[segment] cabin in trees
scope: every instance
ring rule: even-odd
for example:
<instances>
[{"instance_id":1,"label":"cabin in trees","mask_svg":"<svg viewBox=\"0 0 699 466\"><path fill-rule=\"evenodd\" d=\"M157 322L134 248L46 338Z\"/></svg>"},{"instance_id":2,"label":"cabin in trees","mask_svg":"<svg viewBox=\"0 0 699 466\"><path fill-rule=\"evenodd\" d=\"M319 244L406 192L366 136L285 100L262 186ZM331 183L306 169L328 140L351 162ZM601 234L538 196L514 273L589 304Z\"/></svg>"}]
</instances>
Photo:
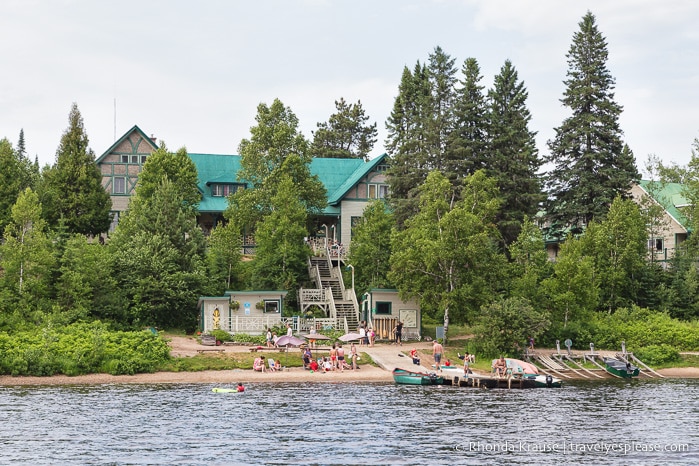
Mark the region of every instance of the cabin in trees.
<instances>
[{"instance_id":1,"label":"cabin in trees","mask_svg":"<svg viewBox=\"0 0 699 466\"><path fill-rule=\"evenodd\" d=\"M399 321L403 323L402 332L404 339L421 339L421 313L418 301L413 299L405 300L401 299L396 289L376 289L371 289L362 296L361 311L363 320L370 322L376 334L377 339L386 339L390 340L394 338L393 330Z\"/></svg>"},{"instance_id":2,"label":"cabin in trees","mask_svg":"<svg viewBox=\"0 0 699 466\"><path fill-rule=\"evenodd\" d=\"M672 258L677 250L682 247L682 243L687 240L690 230L687 219L682 210L690 204L683 194L683 185L676 183L662 183L643 180L633 185L630 191L632 199L643 208L644 205L656 205L662 207L663 213L654 225L648 225L648 229L651 233L647 240L648 254L648 259L662 264L666 266ZM559 246L566 238L568 231L564 229L556 232L552 232L544 228L549 233L545 238L546 249L550 260L555 260L559 250Z\"/></svg>"},{"instance_id":3,"label":"cabin in trees","mask_svg":"<svg viewBox=\"0 0 699 466\"><path fill-rule=\"evenodd\" d=\"M311 173L317 175L327 190L328 203L321 215L315 219L317 236L328 242L339 255L344 253L352 235L352 227L360 217L369 201L387 197L388 187L385 172L387 167L385 154L368 161L357 159L313 158L310 167ZM114 218L111 230L115 228L120 216L127 210L130 197L134 192L138 177L148 157L157 147L155 138L147 136L138 126L134 126L101 155L96 162L102 175L102 185L111 195ZM227 196L239 189L247 189L248 183L238 178L241 156L235 155L189 153L198 173L198 187L202 196L199 206L199 224L206 234L221 220L228 205Z\"/></svg>"},{"instance_id":4,"label":"cabin in trees","mask_svg":"<svg viewBox=\"0 0 699 466\"><path fill-rule=\"evenodd\" d=\"M214 330L223 330L232 333L263 334L267 328L278 326L282 323L282 315L284 299L288 291L271 291L226 291L222 297L200 297L198 301L198 307L200 314L200 329L204 332L210 332Z\"/></svg>"}]
</instances>

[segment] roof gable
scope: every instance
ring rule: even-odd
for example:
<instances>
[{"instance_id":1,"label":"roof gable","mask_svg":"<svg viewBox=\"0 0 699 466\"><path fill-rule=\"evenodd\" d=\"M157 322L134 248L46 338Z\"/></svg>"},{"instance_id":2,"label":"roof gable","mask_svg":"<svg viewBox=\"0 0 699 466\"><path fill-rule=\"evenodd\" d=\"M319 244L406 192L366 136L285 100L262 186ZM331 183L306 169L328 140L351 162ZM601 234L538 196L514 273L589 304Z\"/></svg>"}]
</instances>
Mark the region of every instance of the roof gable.
<instances>
[{"instance_id":1,"label":"roof gable","mask_svg":"<svg viewBox=\"0 0 699 466\"><path fill-rule=\"evenodd\" d=\"M690 204L683 193L684 189L684 185L677 183L668 183L654 182L647 180L640 180L639 185L643 190L647 194L662 206L666 211L680 226L689 231L689 226L687 218L682 212L680 208Z\"/></svg>"},{"instance_id":2,"label":"roof gable","mask_svg":"<svg viewBox=\"0 0 699 466\"><path fill-rule=\"evenodd\" d=\"M355 185L385 159L386 153L365 162L363 159L314 158L311 163L311 173L317 175L326 188L327 192L328 204L333 205L338 204L351 188Z\"/></svg>"},{"instance_id":3,"label":"roof gable","mask_svg":"<svg viewBox=\"0 0 699 466\"><path fill-rule=\"evenodd\" d=\"M151 146L153 150L157 150L158 147L156 143L148 136L136 125L135 125L130 129L120 138L111 145L96 161L96 163L100 163L103 159L115 150L121 143L130 138L133 133L137 133L137 136L141 138L145 141Z\"/></svg>"}]
</instances>

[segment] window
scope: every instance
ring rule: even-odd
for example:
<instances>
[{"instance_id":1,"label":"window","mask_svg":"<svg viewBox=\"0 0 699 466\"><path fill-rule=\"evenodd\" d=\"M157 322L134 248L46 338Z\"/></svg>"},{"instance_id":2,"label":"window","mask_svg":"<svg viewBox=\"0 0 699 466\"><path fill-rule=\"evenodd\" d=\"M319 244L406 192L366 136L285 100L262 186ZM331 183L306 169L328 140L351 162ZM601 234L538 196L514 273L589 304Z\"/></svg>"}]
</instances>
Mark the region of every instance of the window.
<instances>
[{"instance_id":1,"label":"window","mask_svg":"<svg viewBox=\"0 0 699 466\"><path fill-rule=\"evenodd\" d=\"M368 184L368 199L383 199L387 197L388 191L388 185L384 184Z\"/></svg>"},{"instance_id":2,"label":"window","mask_svg":"<svg viewBox=\"0 0 699 466\"><path fill-rule=\"evenodd\" d=\"M664 242L663 238L653 238L648 240L648 248L650 251L661 252L664 250Z\"/></svg>"},{"instance_id":3,"label":"window","mask_svg":"<svg viewBox=\"0 0 699 466\"><path fill-rule=\"evenodd\" d=\"M376 302L376 314L391 314L391 302Z\"/></svg>"},{"instance_id":4,"label":"window","mask_svg":"<svg viewBox=\"0 0 699 466\"><path fill-rule=\"evenodd\" d=\"M234 193L239 189L244 189L243 185L239 184L212 184L211 188L212 196L217 197L226 197Z\"/></svg>"},{"instance_id":5,"label":"window","mask_svg":"<svg viewBox=\"0 0 699 466\"><path fill-rule=\"evenodd\" d=\"M129 159L129 156L127 155L121 155L121 162L124 163L128 163Z\"/></svg>"},{"instance_id":6,"label":"window","mask_svg":"<svg viewBox=\"0 0 699 466\"><path fill-rule=\"evenodd\" d=\"M386 198L388 195L389 190L389 186L387 185L379 185L379 198L382 199Z\"/></svg>"},{"instance_id":7,"label":"window","mask_svg":"<svg viewBox=\"0 0 699 466\"><path fill-rule=\"evenodd\" d=\"M116 194L125 194L126 192L126 182L125 177L119 177L114 177L113 182L113 193Z\"/></svg>"},{"instance_id":8,"label":"window","mask_svg":"<svg viewBox=\"0 0 699 466\"><path fill-rule=\"evenodd\" d=\"M279 301L266 301L268 300L264 301L264 312L267 313L278 313L279 311Z\"/></svg>"},{"instance_id":9,"label":"window","mask_svg":"<svg viewBox=\"0 0 699 466\"><path fill-rule=\"evenodd\" d=\"M362 218L361 216L352 216L351 219L351 227L350 231L351 237L353 237L355 229L360 223L360 222Z\"/></svg>"},{"instance_id":10,"label":"window","mask_svg":"<svg viewBox=\"0 0 699 466\"><path fill-rule=\"evenodd\" d=\"M139 162L139 156L137 155L132 155L131 158L131 163L136 164L140 163Z\"/></svg>"},{"instance_id":11,"label":"window","mask_svg":"<svg viewBox=\"0 0 699 466\"><path fill-rule=\"evenodd\" d=\"M147 156L148 155L141 155L141 164L145 164Z\"/></svg>"}]
</instances>

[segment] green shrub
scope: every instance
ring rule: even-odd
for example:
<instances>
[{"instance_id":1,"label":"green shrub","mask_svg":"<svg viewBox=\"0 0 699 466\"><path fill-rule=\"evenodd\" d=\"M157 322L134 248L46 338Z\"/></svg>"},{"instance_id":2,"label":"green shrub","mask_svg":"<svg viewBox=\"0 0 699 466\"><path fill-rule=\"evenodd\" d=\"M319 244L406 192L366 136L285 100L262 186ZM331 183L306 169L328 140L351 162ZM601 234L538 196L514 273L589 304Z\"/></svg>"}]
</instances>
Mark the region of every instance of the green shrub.
<instances>
[{"instance_id":1,"label":"green shrub","mask_svg":"<svg viewBox=\"0 0 699 466\"><path fill-rule=\"evenodd\" d=\"M218 341L224 342L233 341L233 337L229 332L222 330L218 329L210 332L213 337Z\"/></svg>"},{"instance_id":2,"label":"green shrub","mask_svg":"<svg viewBox=\"0 0 699 466\"><path fill-rule=\"evenodd\" d=\"M647 346L635 351L635 355L646 364L655 365L667 364L670 363L677 362L681 359L679 351L667 344L662 344L660 345L653 345Z\"/></svg>"},{"instance_id":3,"label":"green shrub","mask_svg":"<svg viewBox=\"0 0 699 466\"><path fill-rule=\"evenodd\" d=\"M239 333L234 336L234 341L241 343L248 343L256 345L262 345L266 343L266 335L251 335L243 333Z\"/></svg>"},{"instance_id":4,"label":"green shrub","mask_svg":"<svg viewBox=\"0 0 699 466\"><path fill-rule=\"evenodd\" d=\"M163 362L170 358L168 345L163 339L149 331L124 332L111 330L103 323L97 321L90 323L77 323L66 326L48 325L10 334L0 334L0 348L4 356L0 359L0 374L47 376L55 374L77 375L98 372L106 372L112 374L132 374L142 372L152 372Z\"/></svg>"}]
</instances>

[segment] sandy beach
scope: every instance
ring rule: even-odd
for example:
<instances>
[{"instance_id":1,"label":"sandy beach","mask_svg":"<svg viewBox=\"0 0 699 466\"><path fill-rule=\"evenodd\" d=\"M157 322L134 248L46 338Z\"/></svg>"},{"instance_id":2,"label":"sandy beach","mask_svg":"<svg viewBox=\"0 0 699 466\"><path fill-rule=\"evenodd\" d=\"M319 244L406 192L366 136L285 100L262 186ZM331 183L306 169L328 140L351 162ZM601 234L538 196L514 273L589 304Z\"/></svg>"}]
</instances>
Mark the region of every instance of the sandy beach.
<instances>
[{"instance_id":1,"label":"sandy beach","mask_svg":"<svg viewBox=\"0 0 699 466\"><path fill-rule=\"evenodd\" d=\"M196 383L207 384L262 383L294 382L309 383L320 382L324 383L353 382L393 382L391 370L364 364L360 369L330 372L312 372L299 368L291 368L278 372L268 372L262 373L251 370L232 370L189 372L160 372L149 374L123 375L117 376L106 374L92 374L77 376L58 375L47 377L26 377L0 376L0 386L115 384L159 384L178 383L185 384ZM235 345L216 347L203 347L192 337L168 337L173 357L186 357L196 355L200 352L215 349L217 353L238 352L249 352L249 347L245 345ZM699 378L699 367L682 367L662 369L657 372L668 378ZM388 355L395 356L402 351L409 351L407 345L400 348L386 343L372 348L360 347L359 351L370 351L375 358ZM410 347L416 347L424 358L431 359L431 344L425 342L411 343Z\"/></svg>"}]
</instances>

